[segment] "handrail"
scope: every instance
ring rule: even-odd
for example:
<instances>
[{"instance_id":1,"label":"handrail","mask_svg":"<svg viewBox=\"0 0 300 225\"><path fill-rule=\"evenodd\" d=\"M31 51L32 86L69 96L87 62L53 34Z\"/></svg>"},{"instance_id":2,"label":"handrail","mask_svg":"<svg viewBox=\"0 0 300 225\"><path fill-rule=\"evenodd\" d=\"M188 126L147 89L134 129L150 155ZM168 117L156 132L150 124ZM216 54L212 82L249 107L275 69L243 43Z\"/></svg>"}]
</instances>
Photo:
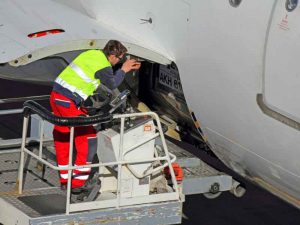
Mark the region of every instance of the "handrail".
<instances>
[{"instance_id":1,"label":"handrail","mask_svg":"<svg viewBox=\"0 0 300 225\"><path fill-rule=\"evenodd\" d=\"M67 215L74 211L70 202L71 192L71 178L72 170L82 168L88 168L118 165L118 174L117 197L116 207L121 207L121 189L122 165L134 164L158 161L167 161L164 165L169 167L174 190L174 200L179 200L180 196L174 170L172 164L175 156L172 156L173 160L171 160L164 137L160 121L158 115L153 112L112 115L108 115L103 118L103 116L83 117L58 117L53 115L44 107L33 101L28 101L24 103L24 116L22 138L21 154L18 180L19 188L19 194L22 194L23 184L24 154L27 153L42 163L55 170L61 170L63 169L53 165L42 158L42 154L43 148L40 146L38 154L36 154L27 149L25 145L29 118L32 113L37 113L42 119L54 124L62 126L70 126L70 142L72 143L74 139L74 127L79 126L90 125L98 123L102 123L109 122L114 119L121 119L119 158L115 162L111 162L76 166L72 165L73 144L70 144L69 153L69 165L62 170L68 170L68 179L66 205L66 213ZM130 117L140 117L142 116L150 116L157 121L157 126L161 140L162 140L164 156L159 157L156 153L151 159L129 160L124 160L124 151L123 147L124 133L125 128L124 127L125 118ZM143 142L146 143L152 140L158 135L155 135L150 138L148 138ZM165 200L160 196L158 200L161 201L171 200L166 195ZM135 148L143 143L138 143L127 150ZM90 208L94 208L97 204L96 203ZM41 140L40 145L44 142ZM149 175L153 173L152 171Z\"/></svg>"},{"instance_id":2,"label":"handrail","mask_svg":"<svg viewBox=\"0 0 300 225\"><path fill-rule=\"evenodd\" d=\"M16 103L21 102L25 102L27 100L39 100L37 101L49 99L49 95L41 95L39 96L34 96L18 97L14 98L0 99L0 105L3 104ZM0 112L0 116L4 115L19 114L23 112L23 109L21 108L14 108L12 109L1 109Z\"/></svg>"},{"instance_id":3,"label":"handrail","mask_svg":"<svg viewBox=\"0 0 300 225\"><path fill-rule=\"evenodd\" d=\"M45 100L49 99L50 96L48 95L42 95L38 96L34 96L18 97L14 98L0 99L0 104L16 103L17 102L25 102L27 100Z\"/></svg>"},{"instance_id":4,"label":"handrail","mask_svg":"<svg viewBox=\"0 0 300 225\"><path fill-rule=\"evenodd\" d=\"M118 165L135 164L146 163L156 161L167 160L167 156L161 157L152 158L140 160L127 160L112 162L102 163L92 164L88 164L80 166L72 166L61 168L57 166L55 166L46 160L42 158L41 158L26 148L25 147L25 152L37 160L44 164L50 168L54 170L60 171L61 170L71 170L87 168L95 168L101 166L111 166Z\"/></svg>"}]
</instances>

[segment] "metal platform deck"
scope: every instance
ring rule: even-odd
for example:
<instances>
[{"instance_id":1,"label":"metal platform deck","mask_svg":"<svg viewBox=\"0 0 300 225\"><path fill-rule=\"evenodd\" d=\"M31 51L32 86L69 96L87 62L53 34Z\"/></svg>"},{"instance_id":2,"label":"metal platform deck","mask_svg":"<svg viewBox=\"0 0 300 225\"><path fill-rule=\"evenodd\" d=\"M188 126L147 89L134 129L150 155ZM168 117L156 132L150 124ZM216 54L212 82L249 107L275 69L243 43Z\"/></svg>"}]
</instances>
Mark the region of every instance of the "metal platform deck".
<instances>
[{"instance_id":1,"label":"metal platform deck","mask_svg":"<svg viewBox=\"0 0 300 225\"><path fill-rule=\"evenodd\" d=\"M181 222L182 202L175 201L138 205L125 207L96 210L84 211L67 215L65 214L66 208L66 192L60 189L58 172L44 166L32 157L26 156L25 163L26 164L24 190L23 194L19 195L17 189L17 181L19 161L19 157L18 148L12 148L8 150L5 149L1 150L4 154L0 154L0 223L5 225L16 224L20 225L31 224L37 225L46 224L134 224L177 224ZM45 148L43 158L55 165L55 158L53 146L50 142ZM70 201L75 203L75 195ZM33 148L33 151L38 151L38 149Z\"/></svg>"},{"instance_id":2,"label":"metal platform deck","mask_svg":"<svg viewBox=\"0 0 300 225\"><path fill-rule=\"evenodd\" d=\"M18 147L14 149L4 151L13 153L0 154L0 223L5 225L16 224L20 225L27 224L41 225L48 224L152 224L176 224L181 222L182 202L166 202L146 204L125 207L95 210L73 213L69 215L65 214L66 193L59 188L59 179L58 172L44 166L34 159L28 156L25 159L26 164L24 190L23 194L19 195L17 191L17 177L19 161ZM167 141L168 150L177 156L177 162L183 167L185 176L181 185L184 195L212 192L227 191L231 189L233 181L231 177L221 173L212 168L193 155L169 141ZM44 153L44 158L55 165L55 158L53 146L49 141ZM39 149L32 148L33 152ZM2 222L2 218L7 218Z\"/></svg>"}]
</instances>

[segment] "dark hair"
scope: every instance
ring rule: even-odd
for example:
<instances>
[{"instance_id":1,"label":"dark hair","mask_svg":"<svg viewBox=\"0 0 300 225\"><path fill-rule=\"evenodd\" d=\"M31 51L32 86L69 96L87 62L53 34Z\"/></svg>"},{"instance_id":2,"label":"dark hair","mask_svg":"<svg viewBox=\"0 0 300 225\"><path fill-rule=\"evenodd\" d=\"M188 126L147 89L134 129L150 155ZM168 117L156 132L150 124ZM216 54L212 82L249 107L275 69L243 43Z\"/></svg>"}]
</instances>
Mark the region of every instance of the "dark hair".
<instances>
[{"instance_id":1,"label":"dark hair","mask_svg":"<svg viewBox=\"0 0 300 225\"><path fill-rule=\"evenodd\" d=\"M121 56L123 54L127 52L127 48L120 42L116 40L112 40L108 41L103 50L104 53L107 57L111 55Z\"/></svg>"}]
</instances>

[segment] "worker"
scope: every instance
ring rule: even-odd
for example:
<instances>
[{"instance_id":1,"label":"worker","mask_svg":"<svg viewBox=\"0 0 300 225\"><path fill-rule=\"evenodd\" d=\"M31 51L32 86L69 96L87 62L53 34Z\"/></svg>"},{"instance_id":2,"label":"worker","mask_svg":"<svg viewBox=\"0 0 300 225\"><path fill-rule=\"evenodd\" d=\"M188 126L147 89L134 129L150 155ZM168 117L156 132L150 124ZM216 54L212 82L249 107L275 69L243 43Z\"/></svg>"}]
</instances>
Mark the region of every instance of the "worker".
<instances>
[{"instance_id":1,"label":"worker","mask_svg":"<svg viewBox=\"0 0 300 225\"><path fill-rule=\"evenodd\" d=\"M121 68L114 73L112 67L118 63L124 58L127 51L126 47L121 42L114 40L110 40L105 46L103 50L88 50L81 53L62 71L56 79L50 97L50 104L53 112L56 116L67 117L88 116L86 110L82 106L85 100L90 96L102 85L112 90L118 87L122 82L126 73L132 70L138 70L141 64L135 60L131 59L127 59L123 64ZM97 150L97 140L96 133L93 126L82 126L74 128L74 138L76 153L74 164L76 166L91 164ZM70 129L69 127L55 125L53 132L54 143L56 151L57 161L58 167L62 169L67 167L69 163ZM73 169L71 189L72 187L72 193L82 192L87 185L86 182L89 178L90 168ZM60 170L60 181L62 189L66 189L68 174L68 170Z\"/></svg>"}]
</instances>

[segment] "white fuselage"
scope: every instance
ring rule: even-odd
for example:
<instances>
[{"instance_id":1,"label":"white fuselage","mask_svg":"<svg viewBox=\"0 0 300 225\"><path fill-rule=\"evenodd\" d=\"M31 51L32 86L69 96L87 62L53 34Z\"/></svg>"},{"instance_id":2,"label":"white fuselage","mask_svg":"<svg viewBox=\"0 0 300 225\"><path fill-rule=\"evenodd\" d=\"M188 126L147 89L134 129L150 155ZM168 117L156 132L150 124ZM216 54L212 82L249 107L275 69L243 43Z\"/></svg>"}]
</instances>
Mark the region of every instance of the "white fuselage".
<instances>
[{"instance_id":1,"label":"white fuselage","mask_svg":"<svg viewBox=\"0 0 300 225\"><path fill-rule=\"evenodd\" d=\"M297 39L300 33L299 24L300 9L298 5L295 11L287 13L284 0L276 1L269 0L265 1L243 1L238 8L231 7L227 1L192 1L191 12L191 20L189 25L188 54L178 61L185 96L189 105L195 112L202 125L203 130L216 155L228 166L242 175L250 177L274 193L299 206L300 192L300 131L285 124L263 113L256 100L258 94L263 94L265 104L271 109L296 121L300 122L300 84L298 56L300 51ZM281 24L285 18L287 22Z\"/></svg>"},{"instance_id":2,"label":"white fuselage","mask_svg":"<svg viewBox=\"0 0 300 225\"><path fill-rule=\"evenodd\" d=\"M6 43L7 49L12 49L10 45L15 44L13 51L8 50L0 55L0 63L10 61L13 65L44 57L48 55L71 50L101 47L107 39L118 39L128 45L130 53L164 64L173 60L178 66L184 93L189 108L194 112L209 143L216 155L227 165L238 173L251 179L295 205L300 206L300 132L297 128L300 117L300 62L299 26L300 6L290 13L286 9L286 0L245 0L237 7L232 7L228 0L156 0L148 1L130 0L126 1L112 0L108 2L103 0L70 1L62 0L46 1L42 4L35 0L30 0L36 12L32 11L27 4L20 1L0 3L12 8L19 16L8 14L0 30L5 34L1 40ZM50 36L36 41L28 39L26 34L45 29L63 28L66 33ZM264 113L258 104L257 99L258 94L262 95L265 106L275 113L281 113L278 120ZM34 23L21 27L20 22L28 15ZM39 54L22 58L17 62L12 60L36 50ZM14 25L23 29L6 30L5 21ZM290 126L280 121L283 118L294 125ZM14 37L15 43L9 37ZM95 40L95 46L90 40Z\"/></svg>"}]
</instances>

